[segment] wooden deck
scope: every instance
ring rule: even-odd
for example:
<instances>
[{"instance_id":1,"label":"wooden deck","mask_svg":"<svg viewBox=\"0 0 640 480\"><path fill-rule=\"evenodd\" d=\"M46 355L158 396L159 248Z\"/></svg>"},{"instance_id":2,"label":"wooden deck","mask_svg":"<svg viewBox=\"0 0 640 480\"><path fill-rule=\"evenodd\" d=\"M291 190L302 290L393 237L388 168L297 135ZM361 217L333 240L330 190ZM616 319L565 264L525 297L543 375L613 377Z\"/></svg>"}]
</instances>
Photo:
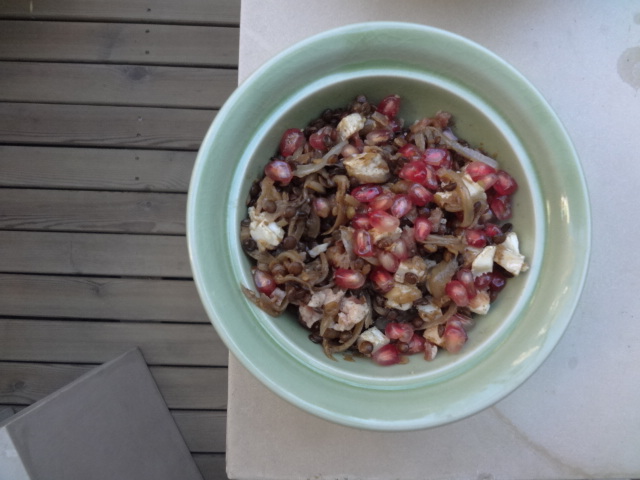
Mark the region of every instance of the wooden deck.
<instances>
[{"instance_id":1,"label":"wooden deck","mask_svg":"<svg viewBox=\"0 0 640 480\"><path fill-rule=\"evenodd\" d=\"M0 0L0 406L23 408L63 386L96 365L111 359L133 346L139 346L205 479L226 479L224 464L227 388L227 351L207 319L192 281L185 240L186 193L196 151L216 111L237 85L240 0Z\"/></svg>"}]
</instances>

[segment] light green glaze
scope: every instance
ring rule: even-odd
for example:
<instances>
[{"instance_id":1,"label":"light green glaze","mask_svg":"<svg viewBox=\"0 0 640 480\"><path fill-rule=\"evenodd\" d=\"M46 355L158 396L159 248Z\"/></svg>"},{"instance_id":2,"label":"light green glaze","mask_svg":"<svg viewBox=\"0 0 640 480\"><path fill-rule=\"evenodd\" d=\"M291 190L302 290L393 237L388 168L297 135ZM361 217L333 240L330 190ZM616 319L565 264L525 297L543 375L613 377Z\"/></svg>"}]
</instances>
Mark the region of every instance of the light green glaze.
<instances>
[{"instance_id":1,"label":"light green glaze","mask_svg":"<svg viewBox=\"0 0 640 480\"><path fill-rule=\"evenodd\" d=\"M409 430L440 425L476 413L506 396L530 376L555 346L571 318L585 279L590 243L590 222L587 192L577 156L562 125L540 94L512 67L482 47L451 33L419 25L396 23L365 23L337 29L305 40L272 59L238 88L215 118L198 155L190 187L187 216L188 241L195 282L212 323L233 354L270 389L304 410L341 424L376 430ZM495 155L503 167L515 176L520 186L514 202L514 225L532 269L511 281L487 316L479 319L460 355L441 353L433 363L414 356L408 364L382 368L362 359L330 361L318 346L308 341L306 332L290 317L271 318L245 300L238 285L252 285L248 261L238 244L239 224L246 214L245 201L249 187L274 152L283 129L303 126L327 107L340 107L362 92L374 100L395 92L403 98L402 116L410 121L445 109L455 115L457 135Z\"/></svg>"}]
</instances>

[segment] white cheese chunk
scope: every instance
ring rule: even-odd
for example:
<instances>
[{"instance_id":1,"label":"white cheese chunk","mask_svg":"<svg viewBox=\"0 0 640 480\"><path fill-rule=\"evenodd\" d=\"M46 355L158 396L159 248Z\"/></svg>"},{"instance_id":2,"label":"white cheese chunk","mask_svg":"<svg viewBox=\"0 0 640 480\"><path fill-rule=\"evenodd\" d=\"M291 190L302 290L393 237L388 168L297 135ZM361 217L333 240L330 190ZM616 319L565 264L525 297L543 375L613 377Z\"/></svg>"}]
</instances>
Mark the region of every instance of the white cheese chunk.
<instances>
[{"instance_id":1,"label":"white cheese chunk","mask_svg":"<svg viewBox=\"0 0 640 480\"><path fill-rule=\"evenodd\" d=\"M485 273L492 272L493 268L494 258L496 251L496 246L494 245L484 247L482 251L477 255L473 261L471 270L475 278Z\"/></svg>"},{"instance_id":2,"label":"white cheese chunk","mask_svg":"<svg viewBox=\"0 0 640 480\"><path fill-rule=\"evenodd\" d=\"M418 282L425 282L427 275L427 266L424 259L420 256L413 256L415 257L401 261L397 270L394 275L394 279L396 282L405 283L405 274L411 273L416 276Z\"/></svg>"},{"instance_id":3,"label":"white cheese chunk","mask_svg":"<svg viewBox=\"0 0 640 480\"><path fill-rule=\"evenodd\" d=\"M494 261L510 273L514 275L518 275L522 271L527 269L528 267L525 263L525 257L519 251L519 244L517 236L515 232L509 232L506 236L505 241L497 246Z\"/></svg>"},{"instance_id":4,"label":"white cheese chunk","mask_svg":"<svg viewBox=\"0 0 640 480\"><path fill-rule=\"evenodd\" d=\"M359 301L356 297L344 297L341 301L337 324L333 326L334 330L339 331L349 331L357 324L366 318L369 313L369 304L365 301Z\"/></svg>"},{"instance_id":5,"label":"white cheese chunk","mask_svg":"<svg viewBox=\"0 0 640 480\"><path fill-rule=\"evenodd\" d=\"M385 306L388 308L393 308L405 311L412 307L414 301L422 297L422 293L418 287L414 285L396 283L390 291L384 294L386 299Z\"/></svg>"},{"instance_id":6,"label":"white cheese chunk","mask_svg":"<svg viewBox=\"0 0 640 480\"><path fill-rule=\"evenodd\" d=\"M375 183L377 184L386 182L390 176L389 172L389 168L387 163L379 152L375 151L368 151L359 154L355 154L343 160L348 175L355 178L362 183Z\"/></svg>"},{"instance_id":7,"label":"white cheese chunk","mask_svg":"<svg viewBox=\"0 0 640 480\"><path fill-rule=\"evenodd\" d=\"M442 316L442 312L441 308L431 303L427 303L429 304L417 305L416 307L419 317L424 321L428 322L433 321L437 318Z\"/></svg>"},{"instance_id":8,"label":"white cheese chunk","mask_svg":"<svg viewBox=\"0 0 640 480\"><path fill-rule=\"evenodd\" d=\"M372 353L376 351L380 348L389 343L390 341L379 329L374 326L363 332L359 336L356 342L359 347L362 342L368 341L373 345L373 349Z\"/></svg>"},{"instance_id":9,"label":"white cheese chunk","mask_svg":"<svg viewBox=\"0 0 640 480\"><path fill-rule=\"evenodd\" d=\"M256 214L255 207L250 207L248 211L251 222L249 228L251 238L256 242L260 251L271 250L277 247L282 241L284 237L284 230L276 223L267 218L265 213Z\"/></svg>"},{"instance_id":10,"label":"white cheese chunk","mask_svg":"<svg viewBox=\"0 0 640 480\"><path fill-rule=\"evenodd\" d=\"M426 340L438 346L442 347L444 343L444 339L439 334L439 325L435 325L431 327L424 330L423 336Z\"/></svg>"},{"instance_id":11,"label":"white cheese chunk","mask_svg":"<svg viewBox=\"0 0 640 480\"><path fill-rule=\"evenodd\" d=\"M474 313L482 315L486 315L490 308L490 297L487 291L478 291L475 297L469 300L469 309Z\"/></svg>"},{"instance_id":12,"label":"white cheese chunk","mask_svg":"<svg viewBox=\"0 0 640 480\"><path fill-rule=\"evenodd\" d=\"M353 113L348 115L341 119L336 128L340 142L349 138L354 134L359 131L364 127L365 122L365 118L361 115L357 113Z\"/></svg>"}]
</instances>

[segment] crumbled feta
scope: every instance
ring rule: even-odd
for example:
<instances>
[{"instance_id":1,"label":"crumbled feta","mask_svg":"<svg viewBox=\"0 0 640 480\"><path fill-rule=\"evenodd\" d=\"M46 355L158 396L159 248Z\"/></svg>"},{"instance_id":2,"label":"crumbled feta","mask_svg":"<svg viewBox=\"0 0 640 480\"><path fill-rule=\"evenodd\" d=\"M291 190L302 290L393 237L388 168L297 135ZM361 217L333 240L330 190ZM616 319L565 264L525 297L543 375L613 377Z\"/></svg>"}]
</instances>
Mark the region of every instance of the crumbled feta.
<instances>
[{"instance_id":1,"label":"crumbled feta","mask_svg":"<svg viewBox=\"0 0 640 480\"><path fill-rule=\"evenodd\" d=\"M518 275L522 271L527 269L528 267L525 263L525 257L519 251L519 244L517 236L515 232L509 232L506 236L505 241L497 246L494 261L510 273L514 275Z\"/></svg>"},{"instance_id":2,"label":"crumbled feta","mask_svg":"<svg viewBox=\"0 0 640 480\"><path fill-rule=\"evenodd\" d=\"M251 222L249 228L251 238L256 242L260 251L271 250L277 247L282 241L284 237L284 231L277 223L270 221L265 212L258 214L255 211L255 207L250 207L248 211Z\"/></svg>"},{"instance_id":3,"label":"crumbled feta","mask_svg":"<svg viewBox=\"0 0 640 480\"><path fill-rule=\"evenodd\" d=\"M469 300L469 309L474 313L482 315L486 315L490 308L490 297L487 291L478 291L474 297Z\"/></svg>"},{"instance_id":4,"label":"crumbled feta","mask_svg":"<svg viewBox=\"0 0 640 480\"><path fill-rule=\"evenodd\" d=\"M393 308L405 311L411 308L414 301L422 297L422 293L417 286L399 283L396 283L391 290L384 295L386 299L385 306L388 308Z\"/></svg>"},{"instance_id":5,"label":"crumbled feta","mask_svg":"<svg viewBox=\"0 0 640 480\"><path fill-rule=\"evenodd\" d=\"M322 253L326 252L330 244L330 242L326 242L318 245L307 251L312 258L314 258L321 254Z\"/></svg>"},{"instance_id":6,"label":"crumbled feta","mask_svg":"<svg viewBox=\"0 0 640 480\"><path fill-rule=\"evenodd\" d=\"M496 251L496 245L491 245L483 248L481 252L477 255L473 261L471 270L475 278L483 274L487 273L492 272L493 268L494 258Z\"/></svg>"},{"instance_id":7,"label":"crumbled feta","mask_svg":"<svg viewBox=\"0 0 640 480\"><path fill-rule=\"evenodd\" d=\"M337 331L348 331L367 317L369 313L369 306L367 302L350 296L351 297L344 297L341 301L337 324L333 326L333 329Z\"/></svg>"},{"instance_id":8,"label":"crumbled feta","mask_svg":"<svg viewBox=\"0 0 640 480\"><path fill-rule=\"evenodd\" d=\"M356 342L357 346L360 346L361 343L365 341L369 342L373 345L373 349L372 353L376 351L383 346L390 342L389 338L384 335L379 329L374 326L363 332L359 336Z\"/></svg>"},{"instance_id":9,"label":"crumbled feta","mask_svg":"<svg viewBox=\"0 0 640 480\"><path fill-rule=\"evenodd\" d=\"M364 127L365 122L365 118L358 113L353 113L348 115L341 119L336 128L338 135L340 142L349 138L354 134L359 131Z\"/></svg>"},{"instance_id":10,"label":"crumbled feta","mask_svg":"<svg viewBox=\"0 0 640 480\"><path fill-rule=\"evenodd\" d=\"M336 292L334 292L329 288L317 291L313 294L306 305L312 308L322 308L326 305L333 303L337 305L340 303L346 292L343 290L339 290Z\"/></svg>"},{"instance_id":11,"label":"crumbled feta","mask_svg":"<svg viewBox=\"0 0 640 480\"><path fill-rule=\"evenodd\" d=\"M438 346L444 346L444 341L443 337L439 335L439 328L438 324L428 328L424 330L423 336L427 341Z\"/></svg>"},{"instance_id":12,"label":"crumbled feta","mask_svg":"<svg viewBox=\"0 0 640 480\"><path fill-rule=\"evenodd\" d=\"M299 314L300 320L308 327L306 328L311 328L315 323L321 320L323 316L322 312L319 311L314 308L310 307L307 305L300 305L299 310Z\"/></svg>"},{"instance_id":13,"label":"crumbled feta","mask_svg":"<svg viewBox=\"0 0 640 480\"><path fill-rule=\"evenodd\" d=\"M406 274L411 273L415 275L418 282L424 282L427 277L427 265L424 259L420 256L415 256L411 258L401 261L397 270L394 275L394 280L397 282L404 283Z\"/></svg>"},{"instance_id":14,"label":"crumbled feta","mask_svg":"<svg viewBox=\"0 0 640 480\"><path fill-rule=\"evenodd\" d=\"M380 152L374 151L367 151L362 153L353 155L343 160L348 175L355 178L362 183L375 183L377 184L386 182L390 176L388 164L383 158Z\"/></svg>"},{"instance_id":15,"label":"crumbled feta","mask_svg":"<svg viewBox=\"0 0 640 480\"><path fill-rule=\"evenodd\" d=\"M460 211L461 209L460 199L458 195L455 191L439 191L434 194L434 201L438 206L447 211L453 212Z\"/></svg>"},{"instance_id":16,"label":"crumbled feta","mask_svg":"<svg viewBox=\"0 0 640 480\"><path fill-rule=\"evenodd\" d=\"M442 312L441 308L437 306L432 303L427 303L429 304L417 305L416 307L419 317L424 321L428 322L433 321L437 318L442 316Z\"/></svg>"}]
</instances>

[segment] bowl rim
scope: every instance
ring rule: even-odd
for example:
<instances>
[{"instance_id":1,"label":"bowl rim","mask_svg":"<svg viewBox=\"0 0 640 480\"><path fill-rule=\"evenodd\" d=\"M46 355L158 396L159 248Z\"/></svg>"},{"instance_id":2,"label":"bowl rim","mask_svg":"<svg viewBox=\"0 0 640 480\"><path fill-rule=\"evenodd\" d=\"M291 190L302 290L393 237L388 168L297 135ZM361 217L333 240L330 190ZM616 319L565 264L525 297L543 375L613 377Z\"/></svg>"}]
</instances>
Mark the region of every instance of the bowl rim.
<instances>
[{"instance_id":1,"label":"bowl rim","mask_svg":"<svg viewBox=\"0 0 640 480\"><path fill-rule=\"evenodd\" d=\"M289 47L273 57L255 71L238 87L221 108L208 131L198 153L190 184L187 205L187 237L190 260L196 286L211 321L223 341L244 367L270 389L293 404L311 413L338 423L361 428L380 430L407 430L434 426L460 419L482 410L510 393L529 377L543 362L553 349L566 329L577 304L586 279L591 247L591 219L586 182L575 150L566 131L555 113L535 87L512 66L489 50L462 36L430 26L403 22L364 22L336 28L309 37ZM563 316L555 320L532 354L521 362L517 374L508 385L486 394L470 408L458 408L457 412L449 412L445 415L389 421L383 419L359 418L352 415L340 415L323 405L315 404L297 392L288 391L280 386L277 378L269 374L253 359L245 353L219 320L206 285L204 273L200 267L200 254L196 231L198 206L196 200L201 185L200 180L206 157L205 152L210 149L220 129L229 115L233 115L233 104L258 83L263 75L267 75L290 55L341 35L381 30L414 31L424 35L445 37L491 58L518 80L544 109L544 113L558 131L559 139L572 161L571 165L577 190L572 199L582 208L585 223L582 227L587 233L582 242L580 271L573 277L577 282L573 294L564 299ZM356 385L342 385L342 389L347 393L353 394L360 391ZM299 365L292 366L300 375L309 375L308 371ZM327 385L334 386L330 381Z\"/></svg>"}]
</instances>

